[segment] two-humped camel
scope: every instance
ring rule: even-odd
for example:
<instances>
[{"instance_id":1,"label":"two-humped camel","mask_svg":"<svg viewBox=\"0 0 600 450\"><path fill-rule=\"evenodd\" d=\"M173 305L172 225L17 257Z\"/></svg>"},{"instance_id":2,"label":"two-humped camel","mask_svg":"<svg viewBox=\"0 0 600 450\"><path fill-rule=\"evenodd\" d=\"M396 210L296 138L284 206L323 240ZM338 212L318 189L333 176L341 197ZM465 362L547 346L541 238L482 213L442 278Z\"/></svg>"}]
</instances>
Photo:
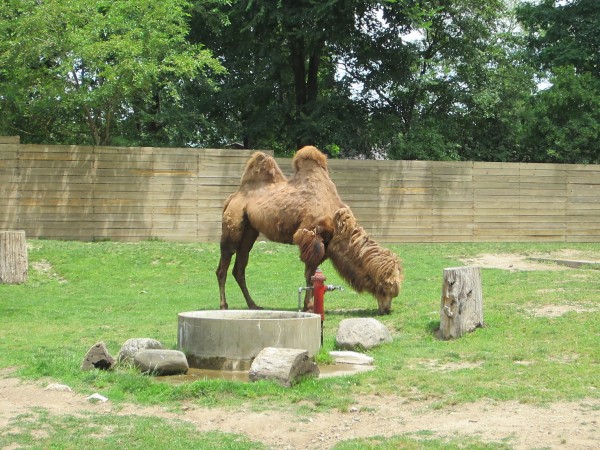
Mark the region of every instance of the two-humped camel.
<instances>
[{"instance_id":1,"label":"two-humped camel","mask_svg":"<svg viewBox=\"0 0 600 450\"><path fill-rule=\"evenodd\" d=\"M392 299L398 295L402 278L401 269L398 259L392 252L374 242L358 224L352 212L341 200L329 175L326 156L316 148L308 146L298 150L293 159L294 174L288 181L272 157L262 152L255 152L247 162L238 190L227 199L223 211L220 261L216 272L219 284L221 309L228 309L225 292L227 273L232 257L236 254L233 274L250 309L260 309L249 294L245 278L245 271L254 242L260 233L273 242L299 245L300 258L305 264L305 277L307 285L312 285L311 278L317 268L326 258L330 258L334 267L343 278L358 292L367 291L376 297L380 314L390 314ZM304 306L307 311L312 310L312 296L309 291L306 296Z\"/></svg>"}]
</instances>

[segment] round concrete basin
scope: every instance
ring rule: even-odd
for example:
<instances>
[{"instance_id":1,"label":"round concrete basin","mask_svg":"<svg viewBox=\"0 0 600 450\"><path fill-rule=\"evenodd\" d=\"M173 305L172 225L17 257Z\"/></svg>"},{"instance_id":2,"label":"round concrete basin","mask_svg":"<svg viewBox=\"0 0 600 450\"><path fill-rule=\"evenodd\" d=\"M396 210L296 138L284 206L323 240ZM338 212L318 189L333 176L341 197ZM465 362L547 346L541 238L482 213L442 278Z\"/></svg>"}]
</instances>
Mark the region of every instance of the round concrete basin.
<instances>
[{"instance_id":1,"label":"round concrete basin","mask_svg":"<svg viewBox=\"0 0 600 450\"><path fill-rule=\"evenodd\" d=\"M263 348L268 347L302 349L307 350L310 356L314 356L320 349L321 335L321 315L300 312L253 310L212 310L184 312L178 315L178 348L186 354L190 367L210 369L233 370L248 370L253 360Z\"/></svg>"}]
</instances>

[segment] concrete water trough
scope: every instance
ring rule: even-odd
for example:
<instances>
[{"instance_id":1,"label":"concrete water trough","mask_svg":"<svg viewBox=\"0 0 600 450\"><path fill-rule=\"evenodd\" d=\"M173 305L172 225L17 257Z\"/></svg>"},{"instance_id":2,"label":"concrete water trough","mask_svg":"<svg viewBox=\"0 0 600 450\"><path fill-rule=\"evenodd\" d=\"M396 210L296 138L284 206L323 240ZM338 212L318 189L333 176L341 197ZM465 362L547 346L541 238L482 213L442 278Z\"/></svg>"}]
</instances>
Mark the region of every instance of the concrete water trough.
<instances>
[{"instance_id":1,"label":"concrete water trough","mask_svg":"<svg viewBox=\"0 0 600 450\"><path fill-rule=\"evenodd\" d=\"M300 312L253 310L212 310L183 312L178 315L178 348L187 355L189 366L193 368L247 371L257 354L266 347L305 349L312 358L319 351L321 342L321 315Z\"/></svg>"}]
</instances>

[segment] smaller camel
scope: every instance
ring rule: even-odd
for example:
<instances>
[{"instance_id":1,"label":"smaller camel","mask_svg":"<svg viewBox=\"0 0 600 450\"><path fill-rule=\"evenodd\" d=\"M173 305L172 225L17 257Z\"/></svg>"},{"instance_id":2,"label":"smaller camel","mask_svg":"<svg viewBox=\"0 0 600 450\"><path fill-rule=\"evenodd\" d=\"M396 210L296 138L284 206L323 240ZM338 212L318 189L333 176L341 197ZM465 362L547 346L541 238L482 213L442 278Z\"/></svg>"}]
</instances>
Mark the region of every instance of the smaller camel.
<instances>
[{"instance_id":1,"label":"smaller camel","mask_svg":"<svg viewBox=\"0 0 600 450\"><path fill-rule=\"evenodd\" d=\"M349 284L359 292L366 291L374 295L378 302L379 314L390 314L392 299L398 295L402 276L398 259L392 252L374 242L358 224L351 211L341 200L329 175L326 156L315 147L309 146L298 150L292 161L294 174L288 181L273 158L262 152L255 152L247 163L238 189L226 200L223 211L220 261L216 271L220 293L220 309L228 309L225 292L227 273L232 257L236 255L233 274L250 309L261 309L250 296L246 283L245 272L249 259L249 254L260 232L273 242L298 245L300 251L300 258L305 264L305 278L307 285L312 285L311 278L317 268L325 259L330 258L334 267ZM304 301L304 310L312 311L312 292L308 291Z\"/></svg>"}]
</instances>

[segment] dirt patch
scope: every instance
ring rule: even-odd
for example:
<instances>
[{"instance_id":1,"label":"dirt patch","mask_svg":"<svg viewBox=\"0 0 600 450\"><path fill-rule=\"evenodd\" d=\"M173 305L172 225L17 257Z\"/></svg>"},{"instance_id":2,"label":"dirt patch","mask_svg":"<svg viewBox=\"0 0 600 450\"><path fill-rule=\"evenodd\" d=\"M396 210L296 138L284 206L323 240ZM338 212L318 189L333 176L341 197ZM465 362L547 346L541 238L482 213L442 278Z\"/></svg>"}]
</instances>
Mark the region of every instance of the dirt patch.
<instances>
[{"instance_id":1,"label":"dirt patch","mask_svg":"<svg viewBox=\"0 0 600 450\"><path fill-rule=\"evenodd\" d=\"M219 431L243 434L272 448L302 449L307 448L327 449L344 440L375 436L420 435L454 438L461 435L472 436L487 442L504 442L517 449L538 448L564 448L595 449L600 441L600 399L589 399L578 402L562 402L540 407L514 402L502 402L482 401L440 409L432 409L432 403L409 400L403 397L370 395L363 397L345 413L334 411L316 414L310 417L299 416L290 411L272 410L258 412L242 405L236 410L199 407L191 403L185 405L182 412L176 413L157 407L141 407L137 405L114 405L110 402L90 404L83 395L71 392L46 390L39 386L19 381L0 371L0 434L10 428L12 419L35 408L42 408L55 415L78 415L84 413L152 416L189 422L200 431Z\"/></svg>"},{"instance_id":2,"label":"dirt patch","mask_svg":"<svg viewBox=\"0 0 600 450\"><path fill-rule=\"evenodd\" d=\"M524 271L547 270L569 270L569 267L535 261L530 260L528 256L516 254L483 254L472 258L460 259L465 264L479 266L483 268L489 268L506 270L511 271Z\"/></svg>"},{"instance_id":3,"label":"dirt patch","mask_svg":"<svg viewBox=\"0 0 600 450\"><path fill-rule=\"evenodd\" d=\"M484 364L484 361L476 361L472 362L468 361L450 362L443 362L436 359L421 359L415 361L415 363L411 365L414 367L424 368L430 371L443 372L448 372L467 369L476 369L480 367Z\"/></svg>"},{"instance_id":4,"label":"dirt patch","mask_svg":"<svg viewBox=\"0 0 600 450\"><path fill-rule=\"evenodd\" d=\"M515 253L501 254L484 254L471 258L464 258L460 261L467 265L476 265L485 268L492 268L513 271L534 271L541 270L545 271L566 270L573 270L573 268L566 265L553 263L554 260L563 261L581 261L592 264L600 264L600 253L565 249L551 254L545 253L539 253L528 255L524 255Z\"/></svg>"},{"instance_id":5,"label":"dirt patch","mask_svg":"<svg viewBox=\"0 0 600 450\"><path fill-rule=\"evenodd\" d=\"M528 313L532 316L536 317L540 317L555 318L571 312L582 313L596 312L598 308L591 307L587 307L582 305L546 305L538 308L532 308L528 309Z\"/></svg>"},{"instance_id":6,"label":"dirt patch","mask_svg":"<svg viewBox=\"0 0 600 450\"><path fill-rule=\"evenodd\" d=\"M52 265L46 260L40 260L32 263L32 268L43 275L51 279L56 279L60 284L69 282L57 273L55 271Z\"/></svg>"}]
</instances>

